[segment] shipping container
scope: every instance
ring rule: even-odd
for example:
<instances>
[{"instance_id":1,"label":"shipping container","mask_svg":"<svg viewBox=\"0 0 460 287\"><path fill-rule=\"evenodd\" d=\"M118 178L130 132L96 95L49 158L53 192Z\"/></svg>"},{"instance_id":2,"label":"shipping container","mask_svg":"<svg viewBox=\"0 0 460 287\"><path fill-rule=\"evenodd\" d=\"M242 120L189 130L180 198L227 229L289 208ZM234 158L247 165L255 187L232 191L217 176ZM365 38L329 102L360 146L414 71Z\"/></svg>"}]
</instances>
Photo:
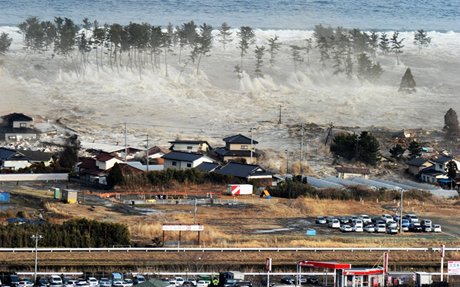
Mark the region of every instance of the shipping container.
<instances>
[{"instance_id":1,"label":"shipping container","mask_svg":"<svg viewBox=\"0 0 460 287\"><path fill-rule=\"evenodd\" d=\"M77 203L78 201L78 190L68 189L63 189L62 192L62 201L66 203L73 204Z\"/></svg>"},{"instance_id":2,"label":"shipping container","mask_svg":"<svg viewBox=\"0 0 460 287\"><path fill-rule=\"evenodd\" d=\"M253 194L253 186L249 184L230 184L228 185L227 186L227 194L235 196L238 195L248 195Z\"/></svg>"}]
</instances>

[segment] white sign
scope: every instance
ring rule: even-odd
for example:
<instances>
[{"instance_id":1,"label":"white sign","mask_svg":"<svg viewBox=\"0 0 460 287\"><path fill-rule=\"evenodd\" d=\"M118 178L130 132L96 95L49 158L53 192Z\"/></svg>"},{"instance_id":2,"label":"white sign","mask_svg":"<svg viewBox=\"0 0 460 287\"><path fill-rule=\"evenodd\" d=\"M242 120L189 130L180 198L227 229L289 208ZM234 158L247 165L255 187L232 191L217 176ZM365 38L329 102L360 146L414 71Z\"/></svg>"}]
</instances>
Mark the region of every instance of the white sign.
<instances>
[{"instance_id":1,"label":"white sign","mask_svg":"<svg viewBox=\"0 0 460 287\"><path fill-rule=\"evenodd\" d=\"M266 270L267 272L271 272L272 270L272 258L266 258Z\"/></svg>"},{"instance_id":2,"label":"white sign","mask_svg":"<svg viewBox=\"0 0 460 287\"><path fill-rule=\"evenodd\" d=\"M448 275L460 275L460 261L448 261Z\"/></svg>"},{"instance_id":3,"label":"white sign","mask_svg":"<svg viewBox=\"0 0 460 287\"><path fill-rule=\"evenodd\" d=\"M165 231L202 231L204 230L204 226L202 225L163 225L162 230Z\"/></svg>"}]
</instances>

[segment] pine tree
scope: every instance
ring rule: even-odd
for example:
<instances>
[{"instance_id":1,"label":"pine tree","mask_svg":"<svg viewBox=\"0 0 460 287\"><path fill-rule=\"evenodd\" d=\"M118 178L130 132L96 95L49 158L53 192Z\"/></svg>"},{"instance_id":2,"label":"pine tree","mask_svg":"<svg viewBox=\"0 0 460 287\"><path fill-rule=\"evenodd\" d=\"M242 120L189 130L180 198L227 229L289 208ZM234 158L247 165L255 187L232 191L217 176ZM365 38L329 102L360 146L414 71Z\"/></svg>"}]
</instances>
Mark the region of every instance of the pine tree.
<instances>
[{"instance_id":1,"label":"pine tree","mask_svg":"<svg viewBox=\"0 0 460 287\"><path fill-rule=\"evenodd\" d=\"M230 30L232 28L225 22L224 22L219 29L219 32L218 37L220 38L219 41L220 42L222 43L224 51L225 51L226 47L226 45L232 41L231 37L232 33Z\"/></svg>"},{"instance_id":2,"label":"pine tree","mask_svg":"<svg viewBox=\"0 0 460 287\"><path fill-rule=\"evenodd\" d=\"M400 144L396 144L396 145L392 147L389 151L391 155L391 157L397 160L403 159L402 158L402 157L405 151L405 147L404 149Z\"/></svg>"},{"instance_id":3,"label":"pine tree","mask_svg":"<svg viewBox=\"0 0 460 287\"><path fill-rule=\"evenodd\" d=\"M263 63L263 58L265 51L265 47L263 46L256 46L255 51L254 51L256 59L255 68L255 75L258 77L263 77L262 69Z\"/></svg>"},{"instance_id":4,"label":"pine tree","mask_svg":"<svg viewBox=\"0 0 460 287\"><path fill-rule=\"evenodd\" d=\"M388 38L386 33L384 31L380 36L380 38L379 47L382 52L384 55L388 53L390 50L390 42Z\"/></svg>"},{"instance_id":5,"label":"pine tree","mask_svg":"<svg viewBox=\"0 0 460 287\"><path fill-rule=\"evenodd\" d=\"M279 38L276 34L275 36L269 39L268 42L270 58L270 65L273 66L275 62L275 57L280 48L281 44L279 41Z\"/></svg>"},{"instance_id":6,"label":"pine tree","mask_svg":"<svg viewBox=\"0 0 460 287\"><path fill-rule=\"evenodd\" d=\"M240 58L241 56L240 63L240 68L243 69L243 58L245 54L246 54L249 47L249 45L253 44L254 42L255 35L252 28L248 26L242 26L237 34L240 39L239 45L240 51Z\"/></svg>"},{"instance_id":7,"label":"pine tree","mask_svg":"<svg viewBox=\"0 0 460 287\"><path fill-rule=\"evenodd\" d=\"M431 41L431 37L428 37L427 32L422 29L421 30L417 30L414 34L414 44L419 47L419 53L421 53L422 48L427 47L430 45Z\"/></svg>"},{"instance_id":8,"label":"pine tree","mask_svg":"<svg viewBox=\"0 0 460 287\"><path fill-rule=\"evenodd\" d=\"M422 149L419 143L414 140L415 141L410 142L409 146L408 147L409 154L409 158L412 159L420 156L421 154Z\"/></svg>"},{"instance_id":9,"label":"pine tree","mask_svg":"<svg viewBox=\"0 0 460 287\"><path fill-rule=\"evenodd\" d=\"M302 48L296 45L292 45L290 46L291 50L291 54L294 65L294 71L297 71L297 67L302 63L304 59L303 58L301 55L300 50L301 52Z\"/></svg>"},{"instance_id":10,"label":"pine tree","mask_svg":"<svg viewBox=\"0 0 460 287\"><path fill-rule=\"evenodd\" d=\"M1 55L5 54L8 50L12 42L12 38L9 37L9 34L5 33L1 33L0 36L0 55Z\"/></svg>"},{"instance_id":11,"label":"pine tree","mask_svg":"<svg viewBox=\"0 0 460 287\"><path fill-rule=\"evenodd\" d=\"M404 48L404 45L402 44L404 40L404 37L403 39L399 39L399 32L394 32L391 39L391 50L394 54L395 53L397 60L397 64L398 66L400 62L399 59L399 54L403 53L402 52L402 48Z\"/></svg>"},{"instance_id":12,"label":"pine tree","mask_svg":"<svg viewBox=\"0 0 460 287\"><path fill-rule=\"evenodd\" d=\"M408 69L407 67L406 71L401 80L399 91L400 92L401 92L411 93L416 92L415 86L416 88L416 83L409 67Z\"/></svg>"},{"instance_id":13,"label":"pine tree","mask_svg":"<svg viewBox=\"0 0 460 287\"><path fill-rule=\"evenodd\" d=\"M446 131L446 138L453 140L454 139L458 138L459 135L460 137L460 128L458 118L456 113L451 107L446 113L444 116L444 126L443 130Z\"/></svg>"}]
</instances>

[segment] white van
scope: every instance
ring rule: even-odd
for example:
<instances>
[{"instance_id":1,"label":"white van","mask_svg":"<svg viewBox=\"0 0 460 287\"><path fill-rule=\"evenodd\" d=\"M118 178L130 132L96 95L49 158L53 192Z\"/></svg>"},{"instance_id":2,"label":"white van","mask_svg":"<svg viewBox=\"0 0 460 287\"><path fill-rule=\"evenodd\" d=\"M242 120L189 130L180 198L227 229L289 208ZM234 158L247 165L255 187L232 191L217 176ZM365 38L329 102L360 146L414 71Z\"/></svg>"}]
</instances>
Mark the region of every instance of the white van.
<instances>
[{"instance_id":1,"label":"white van","mask_svg":"<svg viewBox=\"0 0 460 287\"><path fill-rule=\"evenodd\" d=\"M51 285L61 285L63 284L62 279L60 276L56 275L51 275L49 279L50 286Z\"/></svg>"},{"instance_id":2,"label":"white van","mask_svg":"<svg viewBox=\"0 0 460 287\"><path fill-rule=\"evenodd\" d=\"M354 227L360 228L362 229L364 224L363 221L364 220L359 219L355 219L353 223Z\"/></svg>"}]
</instances>

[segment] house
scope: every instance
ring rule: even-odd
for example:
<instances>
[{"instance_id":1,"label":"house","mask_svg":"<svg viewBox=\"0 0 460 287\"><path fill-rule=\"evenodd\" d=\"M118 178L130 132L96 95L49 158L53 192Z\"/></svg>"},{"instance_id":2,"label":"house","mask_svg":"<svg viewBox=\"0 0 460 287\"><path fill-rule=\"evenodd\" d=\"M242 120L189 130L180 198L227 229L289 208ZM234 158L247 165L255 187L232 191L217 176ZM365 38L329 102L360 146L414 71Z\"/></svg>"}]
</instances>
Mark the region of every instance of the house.
<instances>
[{"instance_id":1,"label":"house","mask_svg":"<svg viewBox=\"0 0 460 287\"><path fill-rule=\"evenodd\" d=\"M199 140L176 140L174 141L170 141L171 146L169 149L172 151L190 152L197 153L206 153L213 149L207 141Z\"/></svg>"},{"instance_id":2,"label":"house","mask_svg":"<svg viewBox=\"0 0 460 287\"><path fill-rule=\"evenodd\" d=\"M164 162L164 169L185 169L194 168L204 162L213 162L212 159L202 154L198 153L181 152L177 151L173 151L163 156Z\"/></svg>"},{"instance_id":3,"label":"house","mask_svg":"<svg viewBox=\"0 0 460 287\"><path fill-rule=\"evenodd\" d=\"M99 170L103 170L103 171L111 169L115 164L116 163L122 163L123 161L117 158L116 157L106 153L101 153L96 156L96 165Z\"/></svg>"},{"instance_id":4,"label":"house","mask_svg":"<svg viewBox=\"0 0 460 287\"><path fill-rule=\"evenodd\" d=\"M434 160L433 161L435 169L436 170L442 172L447 172L447 164L451 161L455 162L458 168L459 166L460 168L460 162L450 156L444 156L444 155L439 157Z\"/></svg>"},{"instance_id":5,"label":"house","mask_svg":"<svg viewBox=\"0 0 460 287\"><path fill-rule=\"evenodd\" d=\"M421 170L433 166L433 163L427 159L421 158L414 158L405 163L408 165L408 172L413 175L416 176L418 176Z\"/></svg>"},{"instance_id":6,"label":"house","mask_svg":"<svg viewBox=\"0 0 460 287\"><path fill-rule=\"evenodd\" d=\"M425 168L420 171L420 180L424 182L431 183L438 183L439 180L443 180L448 179L448 177L444 171L440 171L436 170L435 166L431 166Z\"/></svg>"},{"instance_id":7,"label":"house","mask_svg":"<svg viewBox=\"0 0 460 287\"><path fill-rule=\"evenodd\" d=\"M259 156L259 155L256 151L255 147L258 143L257 141L251 138L245 136L241 134L230 136L223 139L225 143L225 147L222 147L215 149L215 152L221 160L225 162L239 160L243 160L247 163L254 164Z\"/></svg>"},{"instance_id":8,"label":"house","mask_svg":"<svg viewBox=\"0 0 460 287\"><path fill-rule=\"evenodd\" d=\"M264 185L269 186L273 185L273 173L268 172L264 169L258 165L241 163L237 162L229 162L221 167L215 169L215 173L234 177L248 181L257 181L260 185Z\"/></svg>"},{"instance_id":9,"label":"house","mask_svg":"<svg viewBox=\"0 0 460 287\"><path fill-rule=\"evenodd\" d=\"M24 168L30 167L33 163L42 163L46 166L49 166L53 161L53 154L45 152L38 151L24 150L18 150L2 147L0 149L0 169L14 170L18 170Z\"/></svg>"},{"instance_id":10,"label":"house","mask_svg":"<svg viewBox=\"0 0 460 287\"><path fill-rule=\"evenodd\" d=\"M195 168L198 170L207 173L215 171L216 169L220 167L217 163L204 162L202 163Z\"/></svg>"},{"instance_id":11,"label":"house","mask_svg":"<svg viewBox=\"0 0 460 287\"><path fill-rule=\"evenodd\" d=\"M21 153L13 149L2 147L0 149L0 169L5 170L19 170L19 169L28 167L31 165L29 162L28 158L26 157Z\"/></svg>"},{"instance_id":12,"label":"house","mask_svg":"<svg viewBox=\"0 0 460 287\"><path fill-rule=\"evenodd\" d=\"M110 154L123 159L126 157L127 160L133 159L138 153L144 152L145 157L145 152L143 149L129 146L115 145L103 143L99 143L87 142L82 141L80 145L82 149L93 155L96 155L101 153Z\"/></svg>"},{"instance_id":13,"label":"house","mask_svg":"<svg viewBox=\"0 0 460 287\"><path fill-rule=\"evenodd\" d=\"M12 113L1 117L2 119L0 126L0 141L12 142L17 141L23 139L37 139L40 132L33 128L33 120L32 118L21 113Z\"/></svg>"},{"instance_id":14,"label":"house","mask_svg":"<svg viewBox=\"0 0 460 287\"><path fill-rule=\"evenodd\" d=\"M340 167L335 167L335 168L337 172L337 178L345 179L353 177L362 177L367 179L371 171L367 168L357 167L348 167L338 166Z\"/></svg>"}]
</instances>

